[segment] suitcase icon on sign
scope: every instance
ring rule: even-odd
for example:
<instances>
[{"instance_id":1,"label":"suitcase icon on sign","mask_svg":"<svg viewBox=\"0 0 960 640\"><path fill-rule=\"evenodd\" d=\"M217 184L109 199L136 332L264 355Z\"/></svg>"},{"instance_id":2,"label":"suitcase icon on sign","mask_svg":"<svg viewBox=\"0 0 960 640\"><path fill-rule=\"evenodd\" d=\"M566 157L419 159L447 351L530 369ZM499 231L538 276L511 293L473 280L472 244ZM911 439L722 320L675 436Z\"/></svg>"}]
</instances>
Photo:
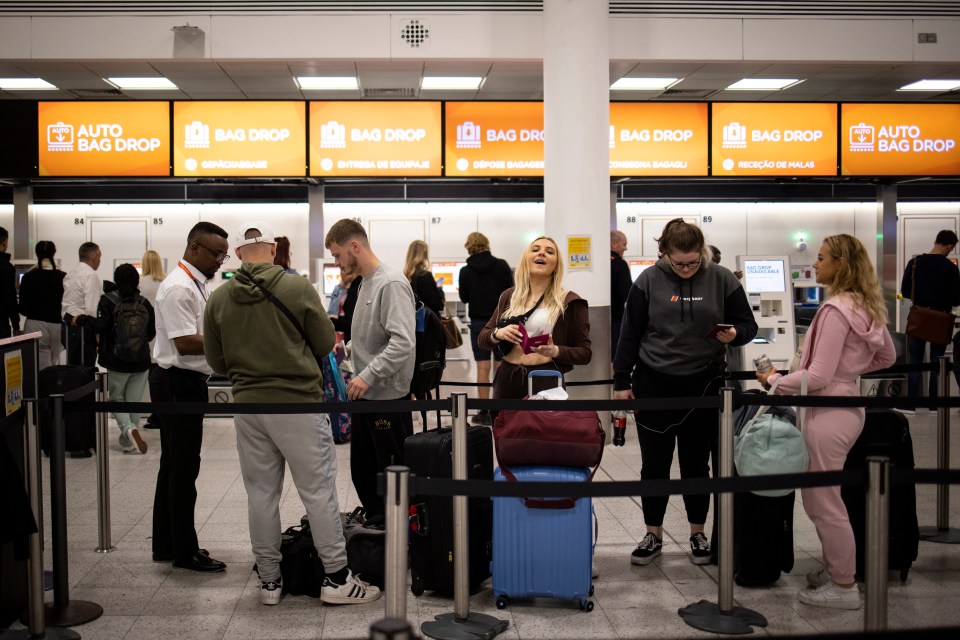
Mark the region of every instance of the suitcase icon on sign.
<instances>
[{"instance_id":1,"label":"suitcase icon on sign","mask_svg":"<svg viewBox=\"0 0 960 640\"><path fill-rule=\"evenodd\" d=\"M48 149L51 151L73 151L74 145L74 125L66 124L61 121L47 126L47 137Z\"/></svg>"}]
</instances>

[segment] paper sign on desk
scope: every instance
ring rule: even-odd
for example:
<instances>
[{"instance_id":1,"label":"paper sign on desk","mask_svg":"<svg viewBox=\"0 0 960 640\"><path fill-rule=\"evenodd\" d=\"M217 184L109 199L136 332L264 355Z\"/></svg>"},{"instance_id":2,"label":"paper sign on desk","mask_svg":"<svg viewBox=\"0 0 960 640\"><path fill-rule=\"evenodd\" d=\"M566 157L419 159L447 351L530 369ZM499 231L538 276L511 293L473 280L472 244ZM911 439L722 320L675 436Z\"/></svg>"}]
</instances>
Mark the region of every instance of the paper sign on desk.
<instances>
[{"instance_id":1,"label":"paper sign on desk","mask_svg":"<svg viewBox=\"0 0 960 640\"><path fill-rule=\"evenodd\" d=\"M528 334L522 322L517 326L521 335L521 348L524 354L528 354L533 353L536 347L547 344L550 336L547 334L531 337Z\"/></svg>"}]
</instances>

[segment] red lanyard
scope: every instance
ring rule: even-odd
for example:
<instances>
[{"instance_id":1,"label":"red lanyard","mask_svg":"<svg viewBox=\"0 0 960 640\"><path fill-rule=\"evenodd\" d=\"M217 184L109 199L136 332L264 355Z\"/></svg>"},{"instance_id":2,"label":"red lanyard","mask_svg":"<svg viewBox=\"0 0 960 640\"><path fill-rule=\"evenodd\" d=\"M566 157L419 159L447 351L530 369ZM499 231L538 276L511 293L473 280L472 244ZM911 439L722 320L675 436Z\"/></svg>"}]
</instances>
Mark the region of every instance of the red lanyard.
<instances>
[{"instance_id":1,"label":"red lanyard","mask_svg":"<svg viewBox=\"0 0 960 640\"><path fill-rule=\"evenodd\" d=\"M194 283L204 301L206 301L207 297L204 288L192 273L182 262L178 262L178 267L182 269Z\"/></svg>"}]
</instances>

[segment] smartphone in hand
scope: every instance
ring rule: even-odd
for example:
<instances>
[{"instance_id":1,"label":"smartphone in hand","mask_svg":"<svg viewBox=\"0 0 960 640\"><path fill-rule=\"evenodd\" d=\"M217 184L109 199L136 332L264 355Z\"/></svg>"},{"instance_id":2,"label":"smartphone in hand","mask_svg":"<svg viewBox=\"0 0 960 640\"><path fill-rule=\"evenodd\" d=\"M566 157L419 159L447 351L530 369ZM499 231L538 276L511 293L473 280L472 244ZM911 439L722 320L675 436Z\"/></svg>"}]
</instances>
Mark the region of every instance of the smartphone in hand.
<instances>
[{"instance_id":1,"label":"smartphone in hand","mask_svg":"<svg viewBox=\"0 0 960 640\"><path fill-rule=\"evenodd\" d=\"M716 339L716 337L719 332L727 330L733 328L733 324L716 324L705 336L705 338L711 339Z\"/></svg>"}]
</instances>

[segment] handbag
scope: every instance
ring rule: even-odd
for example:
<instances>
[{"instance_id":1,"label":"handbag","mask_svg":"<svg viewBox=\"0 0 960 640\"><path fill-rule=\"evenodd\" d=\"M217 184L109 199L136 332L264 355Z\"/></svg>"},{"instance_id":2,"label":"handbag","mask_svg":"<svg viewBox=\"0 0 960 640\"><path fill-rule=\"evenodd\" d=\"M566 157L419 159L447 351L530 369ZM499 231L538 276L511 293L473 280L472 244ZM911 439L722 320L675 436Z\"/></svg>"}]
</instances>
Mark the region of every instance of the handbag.
<instances>
[{"instance_id":1,"label":"handbag","mask_svg":"<svg viewBox=\"0 0 960 640\"><path fill-rule=\"evenodd\" d=\"M739 476L748 476L799 473L807 472L809 459L801 431L789 418L789 414L782 413L777 416L770 412L771 406L763 406L753 417L737 429L734 435L734 463ZM793 489L761 490L751 492L761 496L776 497L788 495ZM804 374L801 395L806 394L806 374ZM774 391L776 387L775 382L770 391Z\"/></svg>"},{"instance_id":2,"label":"handbag","mask_svg":"<svg viewBox=\"0 0 960 640\"><path fill-rule=\"evenodd\" d=\"M455 349L463 345L463 340L459 324L456 318L444 312L440 319L445 338L447 349Z\"/></svg>"},{"instance_id":3,"label":"handbag","mask_svg":"<svg viewBox=\"0 0 960 640\"><path fill-rule=\"evenodd\" d=\"M575 467L598 467L602 457L605 434L596 411L530 411L502 410L496 417L493 424L493 434L498 462L501 467L515 465L541 465ZM536 375L552 375L560 377L560 373L552 371L532 371L530 381Z\"/></svg>"},{"instance_id":4,"label":"handbag","mask_svg":"<svg viewBox=\"0 0 960 640\"><path fill-rule=\"evenodd\" d=\"M928 342L944 346L950 344L954 331L955 316L953 314L926 307L920 306L914 303L908 311L907 321L905 333L911 337ZM917 259L914 260L911 282L911 300L914 300Z\"/></svg>"}]
</instances>

